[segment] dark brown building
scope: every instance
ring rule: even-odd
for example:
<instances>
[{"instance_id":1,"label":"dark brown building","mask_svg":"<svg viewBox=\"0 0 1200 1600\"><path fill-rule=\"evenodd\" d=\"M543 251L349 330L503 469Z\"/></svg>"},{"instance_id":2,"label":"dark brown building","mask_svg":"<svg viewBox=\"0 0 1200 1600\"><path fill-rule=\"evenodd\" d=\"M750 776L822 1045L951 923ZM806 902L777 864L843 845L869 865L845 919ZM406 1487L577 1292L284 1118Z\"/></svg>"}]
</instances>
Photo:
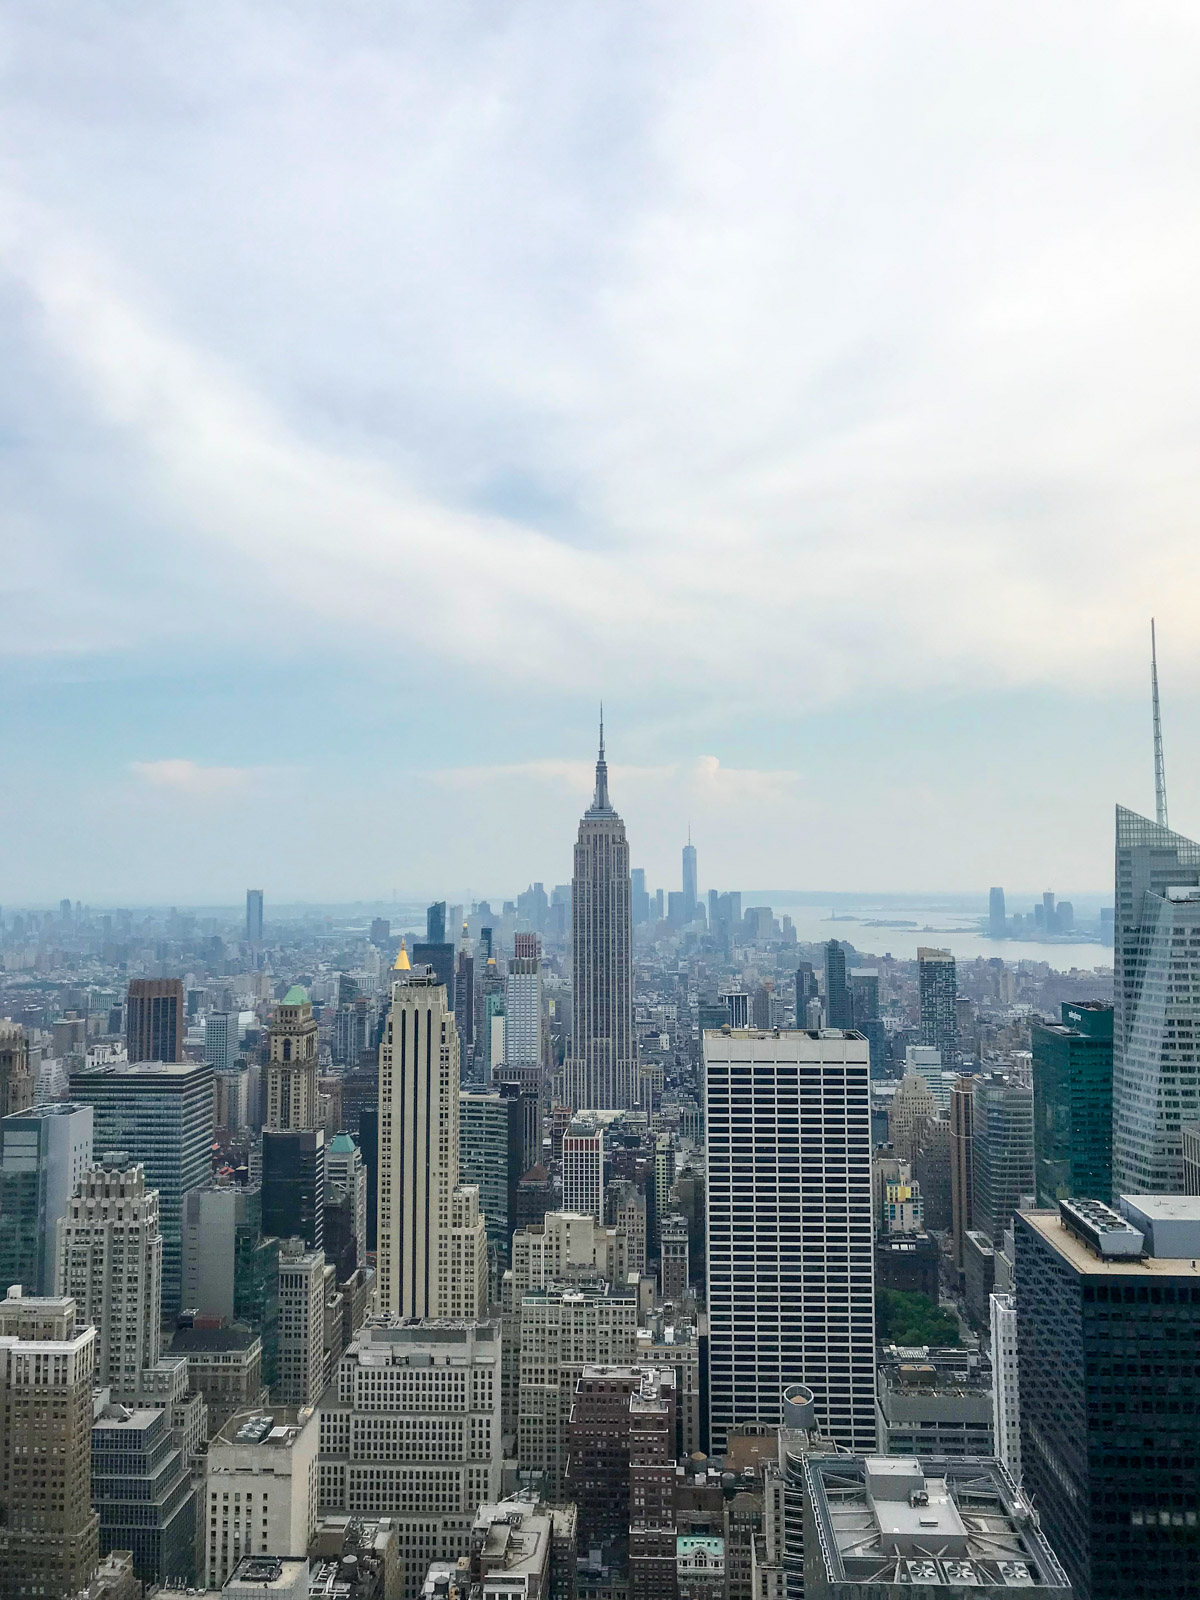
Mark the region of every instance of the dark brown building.
<instances>
[{"instance_id":1,"label":"dark brown building","mask_svg":"<svg viewBox=\"0 0 1200 1600\"><path fill-rule=\"evenodd\" d=\"M673 1600L676 1592L676 1532L674 1512L674 1494L676 1475L674 1374L670 1371L643 1370L637 1391L629 1399L629 1600Z\"/></svg>"},{"instance_id":2,"label":"dark brown building","mask_svg":"<svg viewBox=\"0 0 1200 1600\"><path fill-rule=\"evenodd\" d=\"M128 988L126 1033L128 1057L131 1063L146 1061L183 1062L184 1033L184 993L181 979L132 979Z\"/></svg>"},{"instance_id":3,"label":"dark brown building","mask_svg":"<svg viewBox=\"0 0 1200 1600\"><path fill-rule=\"evenodd\" d=\"M18 1024L0 1020L0 1116L27 1110L33 1105L35 1082L29 1066L27 1039L23 1028Z\"/></svg>"}]
</instances>

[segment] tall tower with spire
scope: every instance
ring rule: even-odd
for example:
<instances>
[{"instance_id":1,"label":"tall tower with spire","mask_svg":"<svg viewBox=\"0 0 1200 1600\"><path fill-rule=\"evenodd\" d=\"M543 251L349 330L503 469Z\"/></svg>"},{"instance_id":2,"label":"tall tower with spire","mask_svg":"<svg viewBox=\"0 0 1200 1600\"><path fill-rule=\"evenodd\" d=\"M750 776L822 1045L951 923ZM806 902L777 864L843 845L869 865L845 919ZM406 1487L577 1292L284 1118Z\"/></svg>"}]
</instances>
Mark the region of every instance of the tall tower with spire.
<instances>
[{"instance_id":1,"label":"tall tower with spire","mask_svg":"<svg viewBox=\"0 0 1200 1600\"><path fill-rule=\"evenodd\" d=\"M698 902L697 853L691 838L691 827L689 822L687 842L682 851L682 886L685 923L690 924L696 917Z\"/></svg>"},{"instance_id":2,"label":"tall tower with spire","mask_svg":"<svg viewBox=\"0 0 1200 1600\"><path fill-rule=\"evenodd\" d=\"M638 1075L633 1029L632 982L632 924L629 850L624 823L609 800L602 711L593 801L580 822L575 848L572 887L572 939L573 1011L571 1053L563 1065L563 1095L573 1109L628 1109L638 1104Z\"/></svg>"}]
</instances>

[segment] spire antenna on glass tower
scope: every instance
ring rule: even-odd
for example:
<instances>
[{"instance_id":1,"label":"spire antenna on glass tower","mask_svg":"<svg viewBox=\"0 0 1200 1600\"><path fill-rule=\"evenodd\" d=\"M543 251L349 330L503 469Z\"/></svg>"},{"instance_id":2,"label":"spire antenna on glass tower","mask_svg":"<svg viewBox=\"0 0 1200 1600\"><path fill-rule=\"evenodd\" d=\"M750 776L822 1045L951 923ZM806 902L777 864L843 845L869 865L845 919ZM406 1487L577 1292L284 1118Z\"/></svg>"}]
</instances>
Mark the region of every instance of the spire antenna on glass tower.
<instances>
[{"instance_id":1,"label":"spire antenna on glass tower","mask_svg":"<svg viewBox=\"0 0 1200 1600\"><path fill-rule=\"evenodd\" d=\"M1168 820L1160 709L1160 703L1156 654L1155 621L1151 618L1152 659L1151 671L1156 820L1161 827L1168 827Z\"/></svg>"}]
</instances>

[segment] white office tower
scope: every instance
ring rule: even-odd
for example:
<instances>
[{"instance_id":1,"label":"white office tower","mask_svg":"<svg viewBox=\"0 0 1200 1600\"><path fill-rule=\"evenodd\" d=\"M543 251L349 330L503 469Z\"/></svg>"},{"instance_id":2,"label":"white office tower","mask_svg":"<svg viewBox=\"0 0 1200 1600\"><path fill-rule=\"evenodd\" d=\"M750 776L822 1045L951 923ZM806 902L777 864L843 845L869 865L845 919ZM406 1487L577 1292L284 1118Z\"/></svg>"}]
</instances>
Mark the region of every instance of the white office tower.
<instances>
[{"instance_id":1,"label":"white office tower","mask_svg":"<svg viewBox=\"0 0 1200 1600\"><path fill-rule=\"evenodd\" d=\"M1021 1479L1020 1416L1019 1404L1017 1318L1015 1295L1009 1293L990 1295L991 1331L991 1360L993 1376L993 1427L996 1455L1017 1484Z\"/></svg>"},{"instance_id":2,"label":"white office tower","mask_svg":"<svg viewBox=\"0 0 1200 1600\"><path fill-rule=\"evenodd\" d=\"M571 1121L563 1137L562 1154L563 1212L590 1214L602 1223L604 1212L604 1125L580 1115Z\"/></svg>"},{"instance_id":3,"label":"white office tower","mask_svg":"<svg viewBox=\"0 0 1200 1600\"><path fill-rule=\"evenodd\" d=\"M509 962L505 982L505 1065L509 1067L538 1067L541 1061L542 988L540 940L536 934L516 934L515 939L515 953Z\"/></svg>"},{"instance_id":4,"label":"white office tower","mask_svg":"<svg viewBox=\"0 0 1200 1600\"><path fill-rule=\"evenodd\" d=\"M460 1317L476 1321L486 1309L488 1274L486 1231L475 1187L459 1187L459 1047L454 1014L448 1007L445 987L429 976L397 969L391 1004L380 1049L379 1084L378 1254L379 1303L382 1311L404 1317Z\"/></svg>"},{"instance_id":5,"label":"white office tower","mask_svg":"<svg viewBox=\"0 0 1200 1600\"><path fill-rule=\"evenodd\" d=\"M868 1043L853 1031L706 1031L703 1036L708 1184L708 1274L711 1452L723 1456L731 1424L779 1424L783 1388L798 1381L814 1390L822 1432L852 1450L874 1450L876 1442L871 1148Z\"/></svg>"},{"instance_id":6,"label":"white office tower","mask_svg":"<svg viewBox=\"0 0 1200 1600\"><path fill-rule=\"evenodd\" d=\"M518 1412L518 1451L520 1470L543 1474L543 1498L553 1502L565 1493L568 1443L567 1428L575 1387L585 1365L625 1366L634 1359L637 1340L637 1299L632 1289L612 1287L598 1281L589 1287L567 1288L556 1286L525 1293L521 1305Z\"/></svg>"},{"instance_id":7,"label":"white office tower","mask_svg":"<svg viewBox=\"0 0 1200 1600\"><path fill-rule=\"evenodd\" d=\"M111 1153L102 1164L91 1168L82 1178L64 1216L57 1223L56 1295L73 1297L80 1321L94 1325L98 1331L97 1386L110 1388L114 1400L133 1400L138 1395L143 1371L156 1364L161 1353L162 1255L158 1191L146 1188L144 1169L140 1164L126 1165L124 1154Z\"/></svg>"},{"instance_id":8,"label":"white office tower","mask_svg":"<svg viewBox=\"0 0 1200 1600\"><path fill-rule=\"evenodd\" d=\"M498 1325L445 1320L405 1323L394 1317L371 1317L341 1356L335 1380L321 1405L320 1506L323 1514L390 1518L400 1537L404 1600L416 1600L430 1562L455 1559L466 1551L477 1506L500 1497L502 1462L501 1415L501 1343Z\"/></svg>"},{"instance_id":9,"label":"white office tower","mask_svg":"<svg viewBox=\"0 0 1200 1600\"><path fill-rule=\"evenodd\" d=\"M367 1174L361 1151L348 1133L340 1131L328 1145L326 1151L326 1190L339 1185L352 1198L355 1245L355 1267L366 1266Z\"/></svg>"},{"instance_id":10,"label":"white office tower","mask_svg":"<svg viewBox=\"0 0 1200 1600\"><path fill-rule=\"evenodd\" d=\"M1182 1125L1200 1117L1200 1074L1196 1070L1197 1041L1200 1036L1200 845L1118 805L1116 815L1113 1089L1113 1194L1183 1192Z\"/></svg>"},{"instance_id":11,"label":"white office tower","mask_svg":"<svg viewBox=\"0 0 1200 1600\"><path fill-rule=\"evenodd\" d=\"M572 1035L569 1055L564 1063L562 1084L565 1103L573 1109L626 1109L638 1104L639 1084L633 1026L632 983L632 924L629 850L624 823L609 801L602 723L593 802L580 822L575 848L572 887Z\"/></svg>"},{"instance_id":12,"label":"white office tower","mask_svg":"<svg viewBox=\"0 0 1200 1600\"><path fill-rule=\"evenodd\" d=\"M280 1244L279 1267L278 1377L272 1393L279 1402L296 1406L312 1406L320 1398L328 1375L325 1371L325 1299L326 1265L323 1250L307 1250L301 1239L292 1239Z\"/></svg>"},{"instance_id":13,"label":"white office tower","mask_svg":"<svg viewBox=\"0 0 1200 1600\"><path fill-rule=\"evenodd\" d=\"M270 1555L280 1558L304 1558L317 1524L319 1423L316 1411L306 1408L276 1406L236 1413L209 1444L205 1466L205 1580L209 1590L220 1590L244 1556Z\"/></svg>"}]
</instances>

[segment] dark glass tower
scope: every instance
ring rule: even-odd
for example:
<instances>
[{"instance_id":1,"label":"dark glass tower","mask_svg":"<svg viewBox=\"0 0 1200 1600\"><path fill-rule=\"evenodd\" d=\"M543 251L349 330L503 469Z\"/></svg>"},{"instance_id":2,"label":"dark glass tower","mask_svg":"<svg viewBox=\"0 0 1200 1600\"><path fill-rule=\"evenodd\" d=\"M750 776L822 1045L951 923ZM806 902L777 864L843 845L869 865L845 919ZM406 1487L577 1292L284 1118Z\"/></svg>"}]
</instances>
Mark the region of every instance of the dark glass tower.
<instances>
[{"instance_id":1,"label":"dark glass tower","mask_svg":"<svg viewBox=\"0 0 1200 1600\"><path fill-rule=\"evenodd\" d=\"M847 983L845 949L837 940L831 939L824 948L826 1011L826 1027L848 1029L853 1027L853 1012L850 991Z\"/></svg>"},{"instance_id":2,"label":"dark glass tower","mask_svg":"<svg viewBox=\"0 0 1200 1600\"><path fill-rule=\"evenodd\" d=\"M958 1061L957 996L956 963L951 953L945 949L922 947L918 949L918 968L920 1015L920 1041L923 1046L940 1049L944 1068L952 1068Z\"/></svg>"},{"instance_id":3,"label":"dark glass tower","mask_svg":"<svg viewBox=\"0 0 1200 1600\"><path fill-rule=\"evenodd\" d=\"M1018 1213L1015 1260L1022 1484L1079 1595L1087 1600L1156 1600L1195 1594L1200 1562L1200 1387L1196 1358L1200 1331L1200 1199L1138 1196L1125 1205L1129 1221L1095 1201L1063 1201L1059 1212ZM1191 1205L1193 1221L1169 1228L1161 1240L1157 1224L1146 1233L1138 1212Z\"/></svg>"},{"instance_id":4,"label":"dark glass tower","mask_svg":"<svg viewBox=\"0 0 1200 1600\"><path fill-rule=\"evenodd\" d=\"M1109 1201L1112 1193L1112 1132L1113 1110L1112 1068L1113 1008L1102 1001L1063 1003L1061 1023L1034 1025L1032 1032L1036 1198L1039 1206L1053 1206L1061 1199L1076 1195Z\"/></svg>"},{"instance_id":5,"label":"dark glass tower","mask_svg":"<svg viewBox=\"0 0 1200 1600\"><path fill-rule=\"evenodd\" d=\"M325 1189L325 1150L323 1129L274 1130L264 1129L262 1137L262 1226L265 1234L281 1239L301 1237L309 1249L323 1248L323 1232Z\"/></svg>"}]
</instances>

